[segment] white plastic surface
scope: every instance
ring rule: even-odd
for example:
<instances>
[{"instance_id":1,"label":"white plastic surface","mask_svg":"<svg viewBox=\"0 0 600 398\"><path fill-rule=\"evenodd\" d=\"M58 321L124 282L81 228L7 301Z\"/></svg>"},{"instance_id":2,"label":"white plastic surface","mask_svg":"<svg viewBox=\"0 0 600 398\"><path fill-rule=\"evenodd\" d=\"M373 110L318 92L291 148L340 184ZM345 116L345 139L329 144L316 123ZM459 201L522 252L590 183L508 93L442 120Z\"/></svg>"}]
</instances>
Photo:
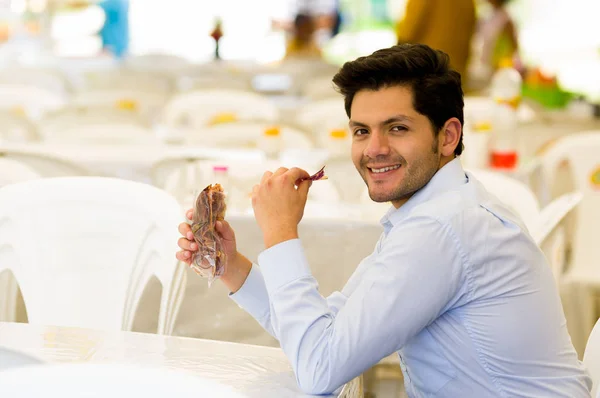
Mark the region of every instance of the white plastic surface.
<instances>
[{"instance_id":1,"label":"white plastic surface","mask_svg":"<svg viewBox=\"0 0 600 398\"><path fill-rule=\"evenodd\" d=\"M40 327L32 324L0 323L0 340L7 347L54 364L75 363L61 371L45 367L34 373L40 377L29 378L29 384L47 383L53 386L66 389L78 385L87 385L89 394L123 385L128 397L150 397L152 393L148 388L153 387L162 392L166 382L171 383L171 390L159 395L163 397L188 397L191 393L195 397L228 397L219 393L226 388L231 389L245 398L294 398L307 397L299 390L287 358L280 349L222 342L150 334L57 327ZM359 397L353 387L354 381L345 386L339 397ZM7 373L1 372L0 379L6 383L18 379L2 377ZM192 385L194 377L198 377L203 386ZM119 397L119 390L102 397ZM209 386L215 388L214 394L204 393ZM167 374L174 371L185 373L179 375ZM29 396L48 396L43 394L34 394ZM146 368L135 370L133 366ZM78 397L84 397L80 390ZM92 366L86 369L83 365ZM78 383L79 379L86 383ZM130 387L137 386L135 390Z\"/></svg>"},{"instance_id":2,"label":"white plastic surface","mask_svg":"<svg viewBox=\"0 0 600 398\"><path fill-rule=\"evenodd\" d=\"M0 267L0 271L10 269L21 287L30 323L75 326L114 330L129 330L144 288L152 276L156 276L163 288L159 320L159 331L169 333L181 297L182 269L174 257L178 235L176 226L183 220L183 212L176 200L165 192L148 185L123 180L95 177L67 177L63 178L35 180L0 188Z\"/></svg>"},{"instance_id":3,"label":"white plastic surface","mask_svg":"<svg viewBox=\"0 0 600 398\"><path fill-rule=\"evenodd\" d=\"M595 397L597 392L599 392L600 380L600 320L598 320L595 325L588 339L584 354L583 361L589 372L593 382L593 386L591 396Z\"/></svg>"},{"instance_id":4,"label":"white plastic surface","mask_svg":"<svg viewBox=\"0 0 600 398\"><path fill-rule=\"evenodd\" d=\"M40 174L36 172L33 168L22 162L6 157L0 157L0 187L10 184L41 178Z\"/></svg>"},{"instance_id":5,"label":"white plastic surface","mask_svg":"<svg viewBox=\"0 0 600 398\"><path fill-rule=\"evenodd\" d=\"M0 85L0 109L23 109L28 116L35 120L39 119L46 113L60 108L66 105L66 100L60 94L38 87L26 85L11 84Z\"/></svg>"},{"instance_id":6,"label":"white plastic surface","mask_svg":"<svg viewBox=\"0 0 600 398\"><path fill-rule=\"evenodd\" d=\"M209 90L193 91L175 96L166 104L163 113L163 123L172 126L182 126L193 128L203 128L217 115L225 113L232 113L239 120L257 120L273 122L278 119L279 113L275 104L267 98L258 94L240 90L213 89Z\"/></svg>"},{"instance_id":7,"label":"white plastic surface","mask_svg":"<svg viewBox=\"0 0 600 398\"><path fill-rule=\"evenodd\" d=\"M59 144L76 144L99 145L129 145L142 144L151 145L159 142L153 131L141 125L132 123L112 123L108 121L103 123L72 125L73 126L52 130L46 129L45 134L44 141Z\"/></svg>"},{"instance_id":8,"label":"white plastic surface","mask_svg":"<svg viewBox=\"0 0 600 398\"><path fill-rule=\"evenodd\" d=\"M342 98L330 98L311 102L301 107L296 114L296 122L302 126L310 130L317 138L319 134L327 133L330 129L339 128L348 129L348 119L344 107L344 102Z\"/></svg>"},{"instance_id":9,"label":"white plastic surface","mask_svg":"<svg viewBox=\"0 0 600 398\"><path fill-rule=\"evenodd\" d=\"M280 149L311 149L313 146L309 133L303 131L289 126L256 122L242 122L225 123L190 131L185 136L185 142L194 145L202 145L214 147L241 148L254 148L263 149L261 146L265 130L274 127L278 127L280 132Z\"/></svg>"},{"instance_id":10,"label":"white plastic surface","mask_svg":"<svg viewBox=\"0 0 600 398\"><path fill-rule=\"evenodd\" d=\"M26 165L42 177L84 176L89 175L89 171L84 167L55 153L59 151L54 151L40 152L8 149L0 147L0 155L5 158L17 161Z\"/></svg>"},{"instance_id":11,"label":"white plastic surface","mask_svg":"<svg viewBox=\"0 0 600 398\"><path fill-rule=\"evenodd\" d=\"M82 91L89 90L142 90L149 92L166 95L170 93L173 89L174 84L171 78L163 73L146 70L139 70L128 68L103 69L87 73L83 84Z\"/></svg>"},{"instance_id":12,"label":"white plastic surface","mask_svg":"<svg viewBox=\"0 0 600 398\"><path fill-rule=\"evenodd\" d=\"M124 103L132 106L131 112L136 113L149 120L153 120L159 116L163 106L167 101L168 97L164 94L146 90L142 88L132 89L102 89L88 90L80 93L73 97L70 104L72 106L82 108L89 108L100 107L98 108L113 107L118 108Z\"/></svg>"},{"instance_id":13,"label":"white plastic surface","mask_svg":"<svg viewBox=\"0 0 600 398\"><path fill-rule=\"evenodd\" d=\"M13 142L25 142L37 140L39 137L35 127L25 116L18 115L14 112L8 111L0 111L0 141Z\"/></svg>"},{"instance_id":14,"label":"white plastic surface","mask_svg":"<svg viewBox=\"0 0 600 398\"><path fill-rule=\"evenodd\" d=\"M105 398L109 397L120 398L130 398L136 396L151 398L161 398L169 396L184 398L211 397L234 398L243 398L244 396L232 388L214 381L187 373L172 370L128 365L104 364L57 364L29 366L3 372L0 378L0 392L14 398L46 397L53 398Z\"/></svg>"},{"instance_id":15,"label":"white plastic surface","mask_svg":"<svg viewBox=\"0 0 600 398\"><path fill-rule=\"evenodd\" d=\"M600 217L600 184L592 182L594 173L598 173L595 178L600 174L600 131L586 132L572 135L559 139L540 159L544 181L547 187L551 187L554 183L558 168L565 160L570 165L572 172L572 177L575 188L584 195L576 212L577 218L572 251L572 275L576 280L589 284L600 286L600 274L598 267L600 256L600 245L597 244L598 228Z\"/></svg>"}]
</instances>

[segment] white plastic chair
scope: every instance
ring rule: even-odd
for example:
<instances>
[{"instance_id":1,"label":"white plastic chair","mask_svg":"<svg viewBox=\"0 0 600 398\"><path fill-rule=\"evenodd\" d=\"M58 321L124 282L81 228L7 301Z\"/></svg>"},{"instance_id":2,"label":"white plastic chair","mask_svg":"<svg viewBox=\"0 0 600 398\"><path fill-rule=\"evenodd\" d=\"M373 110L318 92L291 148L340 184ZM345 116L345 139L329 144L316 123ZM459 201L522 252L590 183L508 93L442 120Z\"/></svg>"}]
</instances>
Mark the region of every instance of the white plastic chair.
<instances>
[{"instance_id":1,"label":"white plastic chair","mask_svg":"<svg viewBox=\"0 0 600 398\"><path fill-rule=\"evenodd\" d=\"M137 71L154 71L163 72L167 71L172 72L179 72L190 67L190 63L184 58L172 54L156 53L148 53L141 55L135 55L127 57L125 61L125 66L129 69Z\"/></svg>"},{"instance_id":2,"label":"white plastic chair","mask_svg":"<svg viewBox=\"0 0 600 398\"><path fill-rule=\"evenodd\" d=\"M114 90L134 90L166 95L172 93L175 87L173 79L167 74L158 71L140 70L129 68L119 68L115 69L101 70L87 73L84 78L83 86L79 91Z\"/></svg>"},{"instance_id":3,"label":"white plastic chair","mask_svg":"<svg viewBox=\"0 0 600 398\"><path fill-rule=\"evenodd\" d=\"M42 117L45 113L59 109L66 105L66 100L60 94L38 87L26 85L12 84L4 84L0 86L0 109L4 109L21 112L22 110L31 120L36 120Z\"/></svg>"},{"instance_id":4,"label":"white plastic chair","mask_svg":"<svg viewBox=\"0 0 600 398\"><path fill-rule=\"evenodd\" d=\"M246 147L253 148L260 148L265 131L275 127L279 129L280 139L280 149L292 148L295 149L311 149L313 146L309 133L289 126L249 121L239 121L241 122L224 123L205 127L201 129L190 131L186 134L184 139L187 144L196 145L235 148L242 148Z\"/></svg>"},{"instance_id":5,"label":"white plastic chair","mask_svg":"<svg viewBox=\"0 0 600 398\"><path fill-rule=\"evenodd\" d=\"M107 123L118 124L132 124L146 126L147 124L144 119L138 113L116 108L113 103L109 106L105 107L81 108L73 107L68 107L46 114L38 123L38 129L39 133L42 137L64 129L69 129L83 125L90 125Z\"/></svg>"},{"instance_id":6,"label":"white plastic chair","mask_svg":"<svg viewBox=\"0 0 600 398\"><path fill-rule=\"evenodd\" d=\"M567 136L558 140L537 160L547 194L544 199L549 198L560 167L564 164L568 164L572 172L571 177L575 188L583 194L582 200L575 213L576 218L572 235L570 265L566 280L577 286L578 309L583 315L585 319L580 329L586 335L591 330L596 319L596 315L592 292L600 288L600 273L597 268L600 263L600 247L597 243L598 220L600 220L600 147L600 131L591 131Z\"/></svg>"},{"instance_id":7,"label":"white plastic chair","mask_svg":"<svg viewBox=\"0 0 600 398\"><path fill-rule=\"evenodd\" d=\"M598 320L595 325L587 341L583 358L583 362L587 369L593 382L593 387L591 393L591 397L597 397L596 393L599 391L598 387L600 384L600 320Z\"/></svg>"},{"instance_id":8,"label":"white plastic chair","mask_svg":"<svg viewBox=\"0 0 600 398\"><path fill-rule=\"evenodd\" d=\"M100 89L84 91L74 96L71 101L70 106L82 108L91 108L98 107L102 108L113 107L118 109L127 110L140 115L148 120L152 120L159 115L168 98L165 94L139 89Z\"/></svg>"},{"instance_id":9,"label":"white plastic chair","mask_svg":"<svg viewBox=\"0 0 600 398\"><path fill-rule=\"evenodd\" d=\"M27 151L8 150L0 148L0 156L9 159L14 160L26 165L32 169L38 174L43 177L83 176L90 175L90 171L84 167L58 155L35 150Z\"/></svg>"},{"instance_id":10,"label":"white plastic chair","mask_svg":"<svg viewBox=\"0 0 600 398\"><path fill-rule=\"evenodd\" d=\"M296 114L295 119L297 123L310 131L317 137L324 132L334 129L348 129L348 117L345 112L343 99L341 98L331 98L310 102L300 108Z\"/></svg>"},{"instance_id":11,"label":"white plastic chair","mask_svg":"<svg viewBox=\"0 0 600 398\"><path fill-rule=\"evenodd\" d=\"M19 182L41 178L40 174L28 165L13 159L5 157L0 157L0 187Z\"/></svg>"},{"instance_id":12,"label":"white plastic chair","mask_svg":"<svg viewBox=\"0 0 600 398\"><path fill-rule=\"evenodd\" d=\"M38 132L33 124L25 117L9 111L0 111L0 141L13 142L22 142L35 141L39 139Z\"/></svg>"},{"instance_id":13,"label":"white plastic chair","mask_svg":"<svg viewBox=\"0 0 600 398\"><path fill-rule=\"evenodd\" d=\"M0 84L16 84L39 87L62 96L66 95L69 91L69 85L67 81L60 71L56 70L40 68L20 67L0 68Z\"/></svg>"},{"instance_id":14,"label":"white plastic chair","mask_svg":"<svg viewBox=\"0 0 600 398\"><path fill-rule=\"evenodd\" d=\"M307 81L303 88L303 95L312 99L313 100L317 100L326 99L330 98L339 100L342 99L341 94L336 91L335 86L332 81L332 76L323 76Z\"/></svg>"},{"instance_id":15,"label":"white plastic chair","mask_svg":"<svg viewBox=\"0 0 600 398\"><path fill-rule=\"evenodd\" d=\"M153 131L139 124L133 123L113 123L107 121L103 123L74 125L57 129L52 129L46 128L44 131L44 141L50 143L73 144L81 144L120 145L132 145L136 144L147 145L159 142Z\"/></svg>"},{"instance_id":16,"label":"white plastic chair","mask_svg":"<svg viewBox=\"0 0 600 398\"><path fill-rule=\"evenodd\" d=\"M25 164L9 158L4 157L0 157L0 187L20 182L32 180L41 178L41 176ZM0 320L12 320L16 319L16 296L18 292L18 285L12 274L8 272L0 272L0 292L4 292L7 297L15 298L7 301L4 303L0 303L4 308L0 310Z\"/></svg>"},{"instance_id":17,"label":"white plastic chair","mask_svg":"<svg viewBox=\"0 0 600 398\"><path fill-rule=\"evenodd\" d=\"M183 212L176 200L165 192L151 186L124 180L96 177L67 177L31 181L7 186L0 189L0 266L0 271L11 270L21 289L30 323L79 327L110 330L131 330L135 313L146 285L155 276L162 285L162 293L158 318L158 332L170 334L182 298L185 280L184 267L174 259L178 235L176 226L183 220ZM35 243L32 247L32 235Z\"/></svg>"},{"instance_id":18,"label":"white plastic chair","mask_svg":"<svg viewBox=\"0 0 600 398\"><path fill-rule=\"evenodd\" d=\"M168 125L178 127L203 128L221 115L226 115L236 120L258 120L268 122L274 122L280 117L276 105L267 98L255 93L244 91L224 90L212 90L194 91L180 94L172 98L165 106L163 114L163 122Z\"/></svg>"}]
</instances>

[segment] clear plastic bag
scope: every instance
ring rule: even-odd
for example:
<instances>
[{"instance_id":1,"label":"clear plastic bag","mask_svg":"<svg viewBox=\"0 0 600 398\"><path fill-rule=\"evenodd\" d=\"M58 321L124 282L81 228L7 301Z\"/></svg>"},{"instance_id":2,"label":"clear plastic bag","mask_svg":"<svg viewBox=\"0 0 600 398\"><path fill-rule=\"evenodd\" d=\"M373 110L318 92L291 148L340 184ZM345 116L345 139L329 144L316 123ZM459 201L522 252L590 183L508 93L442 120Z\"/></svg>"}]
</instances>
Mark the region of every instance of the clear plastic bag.
<instances>
[{"instance_id":1,"label":"clear plastic bag","mask_svg":"<svg viewBox=\"0 0 600 398\"><path fill-rule=\"evenodd\" d=\"M196 273L204 277L207 277L209 286L217 279L224 274L227 262L227 258L223 249L221 237L216 230L216 222L224 220L226 208L225 194L220 184L208 185L197 197L191 227L194 234L194 239L198 245L198 250L193 257L191 267Z\"/></svg>"}]
</instances>

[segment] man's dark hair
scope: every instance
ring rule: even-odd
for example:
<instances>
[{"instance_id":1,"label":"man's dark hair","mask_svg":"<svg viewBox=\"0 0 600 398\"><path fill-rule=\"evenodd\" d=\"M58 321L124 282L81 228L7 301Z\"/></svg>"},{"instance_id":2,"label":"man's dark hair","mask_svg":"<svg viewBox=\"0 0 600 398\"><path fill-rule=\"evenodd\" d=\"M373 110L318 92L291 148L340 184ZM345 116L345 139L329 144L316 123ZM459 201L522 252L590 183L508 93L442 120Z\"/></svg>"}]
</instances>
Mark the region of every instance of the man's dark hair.
<instances>
[{"instance_id":1,"label":"man's dark hair","mask_svg":"<svg viewBox=\"0 0 600 398\"><path fill-rule=\"evenodd\" d=\"M463 126L464 121L463 110L464 102L460 74L449 67L449 56L443 52L422 44L401 44L388 48L379 50L368 56L362 57L350 62L346 62L332 80L344 98L346 112L349 118L354 95L361 90L377 90L384 87L399 86L406 86L410 88L413 94L413 106L416 111L428 118L437 136L447 120L455 116ZM464 149L461 130L461 136L454 153L457 157Z\"/></svg>"}]
</instances>

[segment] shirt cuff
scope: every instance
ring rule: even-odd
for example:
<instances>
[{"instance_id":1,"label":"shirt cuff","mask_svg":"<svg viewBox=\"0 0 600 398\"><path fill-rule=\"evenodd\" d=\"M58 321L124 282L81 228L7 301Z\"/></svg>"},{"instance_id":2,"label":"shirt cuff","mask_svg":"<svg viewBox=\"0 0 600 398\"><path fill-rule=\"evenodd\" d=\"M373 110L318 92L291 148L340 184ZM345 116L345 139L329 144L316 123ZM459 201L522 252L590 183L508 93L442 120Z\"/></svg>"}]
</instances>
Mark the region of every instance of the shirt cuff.
<instances>
[{"instance_id":1,"label":"shirt cuff","mask_svg":"<svg viewBox=\"0 0 600 398\"><path fill-rule=\"evenodd\" d=\"M299 239L293 239L278 244L264 251L259 255L258 260L264 279L267 291L272 292L291 282L311 275L310 271L303 248Z\"/></svg>"},{"instance_id":2,"label":"shirt cuff","mask_svg":"<svg viewBox=\"0 0 600 398\"><path fill-rule=\"evenodd\" d=\"M236 293L230 293L229 297L239 306L256 319L261 319L268 315L270 308L269 297L265 285L264 279L260 269L257 265L253 264L250 272L241 288Z\"/></svg>"}]
</instances>

